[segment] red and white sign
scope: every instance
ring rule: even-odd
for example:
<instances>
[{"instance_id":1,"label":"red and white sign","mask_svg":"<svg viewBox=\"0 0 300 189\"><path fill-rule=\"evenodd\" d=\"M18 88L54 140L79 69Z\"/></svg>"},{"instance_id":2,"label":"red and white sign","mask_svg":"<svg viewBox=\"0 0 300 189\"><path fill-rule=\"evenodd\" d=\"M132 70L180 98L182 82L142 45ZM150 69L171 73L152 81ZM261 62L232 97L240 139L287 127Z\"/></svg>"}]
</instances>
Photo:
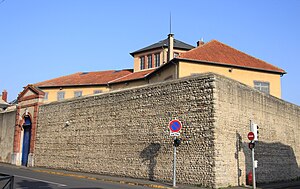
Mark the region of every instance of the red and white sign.
<instances>
[{"instance_id":1,"label":"red and white sign","mask_svg":"<svg viewBox=\"0 0 300 189\"><path fill-rule=\"evenodd\" d=\"M248 135L248 139L252 141L253 139L254 141L255 136L253 132L249 132Z\"/></svg>"},{"instance_id":2,"label":"red and white sign","mask_svg":"<svg viewBox=\"0 0 300 189\"><path fill-rule=\"evenodd\" d=\"M182 125L180 121L178 120L172 120L171 122L170 120L169 127L170 131L175 133L180 131L182 127Z\"/></svg>"}]
</instances>

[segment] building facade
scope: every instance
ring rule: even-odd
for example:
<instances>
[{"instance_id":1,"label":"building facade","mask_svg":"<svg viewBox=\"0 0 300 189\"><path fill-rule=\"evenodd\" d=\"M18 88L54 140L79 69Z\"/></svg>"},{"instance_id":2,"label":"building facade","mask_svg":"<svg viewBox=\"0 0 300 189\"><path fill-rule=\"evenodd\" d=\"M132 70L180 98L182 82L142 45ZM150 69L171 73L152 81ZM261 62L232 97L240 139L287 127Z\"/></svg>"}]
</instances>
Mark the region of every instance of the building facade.
<instances>
[{"instance_id":1,"label":"building facade","mask_svg":"<svg viewBox=\"0 0 300 189\"><path fill-rule=\"evenodd\" d=\"M169 34L168 38L138 50L131 53L133 60L133 69L119 70L114 70L95 72L81 72L33 84L45 92L45 103L95 94L108 91L145 85L152 83L175 79L197 74L208 72L216 73L236 80L242 83L276 97L281 98L281 78L286 72L282 69L247 54L231 47L216 40L205 43L202 41L197 41L197 48L174 38L174 34Z\"/></svg>"}]
</instances>

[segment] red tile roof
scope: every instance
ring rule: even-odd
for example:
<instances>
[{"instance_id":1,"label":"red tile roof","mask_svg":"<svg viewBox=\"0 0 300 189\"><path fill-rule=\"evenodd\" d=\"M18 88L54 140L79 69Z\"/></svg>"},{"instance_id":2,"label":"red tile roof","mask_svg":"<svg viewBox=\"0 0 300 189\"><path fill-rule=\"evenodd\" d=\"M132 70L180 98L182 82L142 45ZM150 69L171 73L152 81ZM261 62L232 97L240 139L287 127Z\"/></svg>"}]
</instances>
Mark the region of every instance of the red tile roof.
<instances>
[{"instance_id":1,"label":"red tile roof","mask_svg":"<svg viewBox=\"0 0 300 189\"><path fill-rule=\"evenodd\" d=\"M45 87L50 87L67 86L71 86L98 85L106 85L108 82L127 75L132 73L132 70L122 70L118 71L114 70L110 70L108 71L88 72L80 72L73 74L56 78L41 82L34 84L34 85L42 88Z\"/></svg>"},{"instance_id":2,"label":"red tile roof","mask_svg":"<svg viewBox=\"0 0 300 189\"><path fill-rule=\"evenodd\" d=\"M196 48L181 54L178 58L193 60L202 61L220 64L226 65L230 65L235 66L247 68L256 69L267 71L277 72L282 74L286 73L284 70L279 68L259 59L253 57L245 53L231 47L220 42L216 40L213 40L209 42Z\"/></svg>"},{"instance_id":3,"label":"red tile roof","mask_svg":"<svg viewBox=\"0 0 300 189\"><path fill-rule=\"evenodd\" d=\"M118 83L122 82L135 80L145 78L146 76L156 70L154 69L150 69L152 70L147 70L135 72L122 77L109 82L110 83Z\"/></svg>"}]
</instances>

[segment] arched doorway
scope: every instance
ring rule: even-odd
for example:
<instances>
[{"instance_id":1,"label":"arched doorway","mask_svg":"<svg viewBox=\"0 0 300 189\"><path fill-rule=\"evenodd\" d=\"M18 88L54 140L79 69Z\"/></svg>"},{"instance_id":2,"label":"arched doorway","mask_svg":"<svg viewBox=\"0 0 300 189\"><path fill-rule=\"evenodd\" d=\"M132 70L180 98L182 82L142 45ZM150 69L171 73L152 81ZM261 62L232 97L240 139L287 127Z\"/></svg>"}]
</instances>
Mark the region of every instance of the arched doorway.
<instances>
[{"instance_id":1,"label":"arched doorway","mask_svg":"<svg viewBox=\"0 0 300 189\"><path fill-rule=\"evenodd\" d=\"M22 154L22 160L21 162L22 166L27 166L29 151L30 153L30 147L31 131L31 126L32 126L30 117L28 116L26 116L25 119L25 121L23 125L23 137Z\"/></svg>"}]
</instances>

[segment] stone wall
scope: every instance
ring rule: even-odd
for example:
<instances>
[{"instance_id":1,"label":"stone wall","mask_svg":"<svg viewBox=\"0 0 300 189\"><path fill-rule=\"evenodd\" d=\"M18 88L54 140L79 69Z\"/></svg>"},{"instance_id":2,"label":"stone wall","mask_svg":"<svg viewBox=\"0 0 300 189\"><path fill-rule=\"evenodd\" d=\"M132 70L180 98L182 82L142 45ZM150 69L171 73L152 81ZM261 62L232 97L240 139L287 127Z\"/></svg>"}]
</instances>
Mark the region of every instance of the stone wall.
<instances>
[{"instance_id":1,"label":"stone wall","mask_svg":"<svg viewBox=\"0 0 300 189\"><path fill-rule=\"evenodd\" d=\"M248 146L249 141L246 134L250 131L250 119L259 125L259 140L256 144L255 149L255 159L258 160L258 167L256 173L257 182L269 182L294 179L300 176L300 171L299 167L300 163L300 107L289 103L275 97L265 94L233 80L224 77L216 76L216 104L215 108L216 112L215 116L216 120L215 124L216 174L216 186L223 186L245 184L246 174L252 169L251 152Z\"/></svg>"},{"instance_id":2,"label":"stone wall","mask_svg":"<svg viewBox=\"0 0 300 189\"><path fill-rule=\"evenodd\" d=\"M11 111L9 112L1 112L0 115L0 162L9 163L11 163L11 159L13 151L14 132L16 116L16 111Z\"/></svg>"},{"instance_id":3,"label":"stone wall","mask_svg":"<svg viewBox=\"0 0 300 189\"><path fill-rule=\"evenodd\" d=\"M255 146L256 159L258 160L257 177L257 182L268 182L294 179L300 176L299 170L300 156L300 107L263 93L236 81L211 73L129 89L43 105L40 107L37 132L35 158L36 166L41 166L112 175L167 181L172 181L172 164L173 154L172 139L169 135L168 122L173 118L178 118L183 124L181 135L183 142L178 148L177 161L178 183L190 183L214 188L245 184L246 175L251 169L251 155L248 145L247 133L250 129L250 119L259 125L259 141Z\"/></svg>"},{"instance_id":4,"label":"stone wall","mask_svg":"<svg viewBox=\"0 0 300 189\"><path fill-rule=\"evenodd\" d=\"M177 152L177 178L179 183L191 183L215 188L214 165L214 100L213 94L214 86L214 75L209 74L200 76L154 84L120 91L112 92L60 102L40 106L38 121L35 155L35 165L56 168L113 175L168 181L172 180L173 141L169 134L168 124L170 120L176 118L182 121L183 127L181 134L182 142Z\"/></svg>"}]
</instances>

